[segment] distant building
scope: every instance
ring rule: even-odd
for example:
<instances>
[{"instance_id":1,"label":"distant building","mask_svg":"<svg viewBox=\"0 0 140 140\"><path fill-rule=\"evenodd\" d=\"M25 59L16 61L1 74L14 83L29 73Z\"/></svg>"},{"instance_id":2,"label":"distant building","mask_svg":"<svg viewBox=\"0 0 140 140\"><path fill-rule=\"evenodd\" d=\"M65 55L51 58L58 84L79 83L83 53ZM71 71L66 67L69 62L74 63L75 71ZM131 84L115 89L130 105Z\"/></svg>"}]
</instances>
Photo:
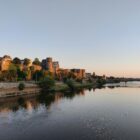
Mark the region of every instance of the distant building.
<instances>
[{"instance_id":1,"label":"distant building","mask_svg":"<svg viewBox=\"0 0 140 140\"><path fill-rule=\"evenodd\" d=\"M60 68L58 71L58 73L63 75L66 76L69 74L70 70L68 69L64 69Z\"/></svg>"},{"instance_id":2,"label":"distant building","mask_svg":"<svg viewBox=\"0 0 140 140\"><path fill-rule=\"evenodd\" d=\"M33 67L33 71L38 71L42 70L42 67L38 65L33 64L31 67Z\"/></svg>"},{"instance_id":3,"label":"distant building","mask_svg":"<svg viewBox=\"0 0 140 140\"><path fill-rule=\"evenodd\" d=\"M29 64L28 65L24 65L25 60L21 60L20 70L23 71L29 70L30 68L33 64L32 65L32 61L33 60L29 59Z\"/></svg>"},{"instance_id":4,"label":"distant building","mask_svg":"<svg viewBox=\"0 0 140 140\"><path fill-rule=\"evenodd\" d=\"M53 62L51 57L50 57L48 58L47 58L43 60L42 61L42 68L49 71L49 72L54 73L54 71Z\"/></svg>"},{"instance_id":5,"label":"distant building","mask_svg":"<svg viewBox=\"0 0 140 140\"><path fill-rule=\"evenodd\" d=\"M12 58L10 56L6 55L5 56L0 58L0 71L4 71L8 70L10 65L12 61Z\"/></svg>"},{"instance_id":6,"label":"distant building","mask_svg":"<svg viewBox=\"0 0 140 140\"><path fill-rule=\"evenodd\" d=\"M84 78L85 76L85 69L71 69L71 73L72 71L74 75L78 78Z\"/></svg>"},{"instance_id":7,"label":"distant building","mask_svg":"<svg viewBox=\"0 0 140 140\"><path fill-rule=\"evenodd\" d=\"M31 67L32 65L32 61L33 60L29 59L30 61L28 65L28 67Z\"/></svg>"},{"instance_id":8,"label":"distant building","mask_svg":"<svg viewBox=\"0 0 140 140\"><path fill-rule=\"evenodd\" d=\"M53 62L53 68L55 73L57 74L59 69L59 63L60 62L57 61Z\"/></svg>"},{"instance_id":9,"label":"distant building","mask_svg":"<svg viewBox=\"0 0 140 140\"><path fill-rule=\"evenodd\" d=\"M21 71L25 71L28 72L28 78L26 79L31 79L31 74L32 74L31 72L43 70L48 73L49 72L50 72L54 75L55 75L60 79L61 79L67 76L69 77L74 76L76 78L84 78L90 76L86 74L85 75L85 70L83 69L66 69L60 68L59 63L58 61L52 61L54 60L50 57L47 58L42 60L41 66L39 65L37 65L33 64L31 60L27 59L21 60L21 64L18 65L18 67L19 67ZM12 62L12 58L10 56L6 55L4 57L0 57L0 71L4 71L8 70L10 65Z\"/></svg>"},{"instance_id":10,"label":"distant building","mask_svg":"<svg viewBox=\"0 0 140 140\"><path fill-rule=\"evenodd\" d=\"M92 74L90 73L85 73L85 78L87 78L87 79L92 77Z\"/></svg>"}]
</instances>

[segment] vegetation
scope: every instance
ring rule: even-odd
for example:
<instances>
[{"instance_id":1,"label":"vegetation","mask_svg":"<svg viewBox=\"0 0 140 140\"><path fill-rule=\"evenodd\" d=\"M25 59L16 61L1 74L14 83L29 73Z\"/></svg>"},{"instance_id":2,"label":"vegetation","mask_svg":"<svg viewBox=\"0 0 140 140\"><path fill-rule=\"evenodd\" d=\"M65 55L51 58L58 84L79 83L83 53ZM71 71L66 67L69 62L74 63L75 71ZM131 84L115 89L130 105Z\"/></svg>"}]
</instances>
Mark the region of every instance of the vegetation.
<instances>
[{"instance_id":1,"label":"vegetation","mask_svg":"<svg viewBox=\"0 0 140 140\"><path fill-rule=\"evenodd\" d=\"M21 91L25 89L25 85L22 81L21 83L19 83L18 89Z\"/></svg>"},{"instance_id":2,"label":"vegetation","mask_svg":"<svg viewBox=\"0 0 140 140\"><path fill-rule=\"evenodd\" d=\"M43 92L47 92L51 91L55 84L55 82L53 78L49 76L45 77L41 82L40 80L39 85Z\"/></svg>"},{"instance_id":3,"label":"vegetation","mask_svg":"<svg viewBox=\"0 0 140 140\"><path fill-rule=\"evenodd\" d=\"M74 70L64 71L66 70L61 70L55 73L50 72L50 71L43 67L43 65L38 58L35 58L33 62L33 65L29 65L31 62L31 60L27 58L23 59L25 60L20 60L20 58L16 57L12 60L8 60L10 64L8 69L0 72L0 81L14 81L12 82L21 81L28 81L26 80L35 81L39 85L42 90L46 92L55 91L73 91L78 90L84 88L88 88L97 86L100 87L104 85L107 81L105 75L103 76L97 76L94 72L91 76L90 73L85 78L80 75L80 77ZM18 88L20 89L18 90L23 90L25 87L24 83L20 83ZM110 80L114 81L117 79L110 78ZM10 58L11 57L5 56L6 57Z\"/></svg>"},{"instance_id":4,"label":"vegetation","mask_svg":"<svg viewBox=\"0 0 140 140\"><path fill-rule=\"evenodd\" d=\"M70 91L74 91L76 88L73 80L71 78L69 81L68 79L66 83L70 90Z\"/></svg>"},{"instance_id":5,"label":"vegetation","mask_svg":"<svg viewBox=\"0 0 140 140\"><path fill-rule=\"evenodd\" d=\"M102 79L97 79L96 83L97 87L102 87L105 83L106 85L106 80Z\"/></svg>"}]
</instances>

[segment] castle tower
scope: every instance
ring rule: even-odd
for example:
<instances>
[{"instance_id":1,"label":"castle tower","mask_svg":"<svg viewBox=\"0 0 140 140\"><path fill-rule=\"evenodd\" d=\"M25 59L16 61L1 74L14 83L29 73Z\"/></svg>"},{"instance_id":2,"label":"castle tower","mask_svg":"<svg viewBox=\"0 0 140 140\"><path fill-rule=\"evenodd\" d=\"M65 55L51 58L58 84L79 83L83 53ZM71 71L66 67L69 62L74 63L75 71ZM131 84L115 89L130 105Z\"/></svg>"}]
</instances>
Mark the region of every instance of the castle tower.
<instances>
[{"instance_id":1,"label":"castle tower","mask_svg":"<svg viewBox=\"0 0 140 140\"><path fill-rule=\"evenodd\" d=\"M60 62L57 61L53 62L53 67L55 74L57 74L59 69L59 63Z\"/></svg>"},{"instance_id":2,"label":"castle tower","mask_svg":"<svg viewBox=\"0 0 140 140\"><path fill-rule=\"evenodd\" d=\"M0 58L0 71L3 71L8 70L11 63L12 62L12 58L9 56L6 55L2 58Z\"/></svg>"},{"instance_id":3,"label":"castle tower","mask_svg":"<svg viewBox=\"0 0 140 140\"><path fill-rule=\"evenodd\" d=\"M50 57L46 59L46 63L47 61L46 65L46 69L50 72L54 73L53 63L52 58L50 58Z\"/></svg>"}]
</instances>

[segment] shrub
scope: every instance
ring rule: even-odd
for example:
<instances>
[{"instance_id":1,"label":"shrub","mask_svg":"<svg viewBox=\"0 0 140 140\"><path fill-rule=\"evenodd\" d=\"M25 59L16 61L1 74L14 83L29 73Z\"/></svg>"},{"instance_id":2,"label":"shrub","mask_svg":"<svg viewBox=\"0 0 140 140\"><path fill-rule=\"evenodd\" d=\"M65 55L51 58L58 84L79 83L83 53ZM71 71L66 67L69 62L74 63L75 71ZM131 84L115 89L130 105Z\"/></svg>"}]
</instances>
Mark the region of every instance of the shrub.
<instances>
[{"instance_id":1,"label":"shrub","mask_svg":"<svg viewBox=\"0 0 140 140\"><path fill-rule=\"evenodd\" d=\"M39 83L40 88L44 91L50 91L55 84L55 83L54 79L49 76L48 75L45 79L40 82Z\"/></svg>"},{"instance_id":2,"label":"shrub","mask_svg":"<svg viewBox=\"0 0 140 140\"><path fill-rule=\"evenodd\" d=\"M97 86L100 87L102 87L105 83L106 85L106 80L102 79L99 79L95 82L97 82Z\"/></svg>"},{"instance_id":3,"label":"shrub","mask_svg":"<svg viewBox=\"0 0 140 140\"><path fill-rule=\"evenodd\" d=\"M19 83L18 89L20 90L24 90L25 88L25 84L21 82L22 83Z\"/></svg>"},{"instance_id":4,"label":"shrub","mask_svg":"<svg viewBox=\"0 0 140 140\"><path fill-rule=\"evenodd\" d=\"M79 78L75 80L77 81L75 82L83 83L83 79Z\"/></svg>"},{"instance_id":5,"label":"shrub","mask_svg":"<svg viewBox=\"0 0 140 140\"><path fill-rule=\"evenodd\" d=\"M66 84L67 84L71 91L74 91L75 89L74 81L72 80L67 80Z\"/></svg>"}]
</instances>

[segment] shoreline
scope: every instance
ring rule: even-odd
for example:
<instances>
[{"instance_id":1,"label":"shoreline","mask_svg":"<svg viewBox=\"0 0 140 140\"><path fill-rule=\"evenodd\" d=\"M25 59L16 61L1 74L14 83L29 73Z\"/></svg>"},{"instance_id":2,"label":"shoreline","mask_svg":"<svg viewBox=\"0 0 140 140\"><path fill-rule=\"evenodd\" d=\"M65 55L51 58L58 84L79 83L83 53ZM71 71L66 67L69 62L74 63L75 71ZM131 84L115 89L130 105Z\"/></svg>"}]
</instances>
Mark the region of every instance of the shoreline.
<instances>
[{"instance_id":1,"label":"shoreline","mask_svg":"<svg viewBox=\"0 0 140 140\"><path fill-rule=\"evenodd\" d=\"M37 94L42 90L38 87L27 87L29 88L25 88L25 89L21 91L17 88L12 88L4 89L0 89L0 98L12 97L26 95L33 94Z\"/></svg>"},{"instance_id":2,"label":"shoreline","mask_svg":"<svg viewBox=\"0 0 140 140\"><path fill-rule=\"evenodd\" d=\"M38 86L35 84L33 84L29 85L28 82L23 82L25 83L27 87L25 87L25 89L21 91L18 88L18 84L20 83L16 83L16 88L14 84L13 88L12 86L7 87L5 85L4 88L0 88L0 98L3 98L12 97L25 95L38 94L40 93L42 89ZM55 86L54 86L50 92L54 93L57 92L70 92L70 91L69 87L65 84L60 82L57 82ZM82 83L78 83L74 85L77 90L87 88L91 88L95 87L93 83L86 83L80 84ZM10 82L8 83L0 83L0 84L4 85L11 84L11 85L14 83Z\"/></svg>"}]
</instances>

